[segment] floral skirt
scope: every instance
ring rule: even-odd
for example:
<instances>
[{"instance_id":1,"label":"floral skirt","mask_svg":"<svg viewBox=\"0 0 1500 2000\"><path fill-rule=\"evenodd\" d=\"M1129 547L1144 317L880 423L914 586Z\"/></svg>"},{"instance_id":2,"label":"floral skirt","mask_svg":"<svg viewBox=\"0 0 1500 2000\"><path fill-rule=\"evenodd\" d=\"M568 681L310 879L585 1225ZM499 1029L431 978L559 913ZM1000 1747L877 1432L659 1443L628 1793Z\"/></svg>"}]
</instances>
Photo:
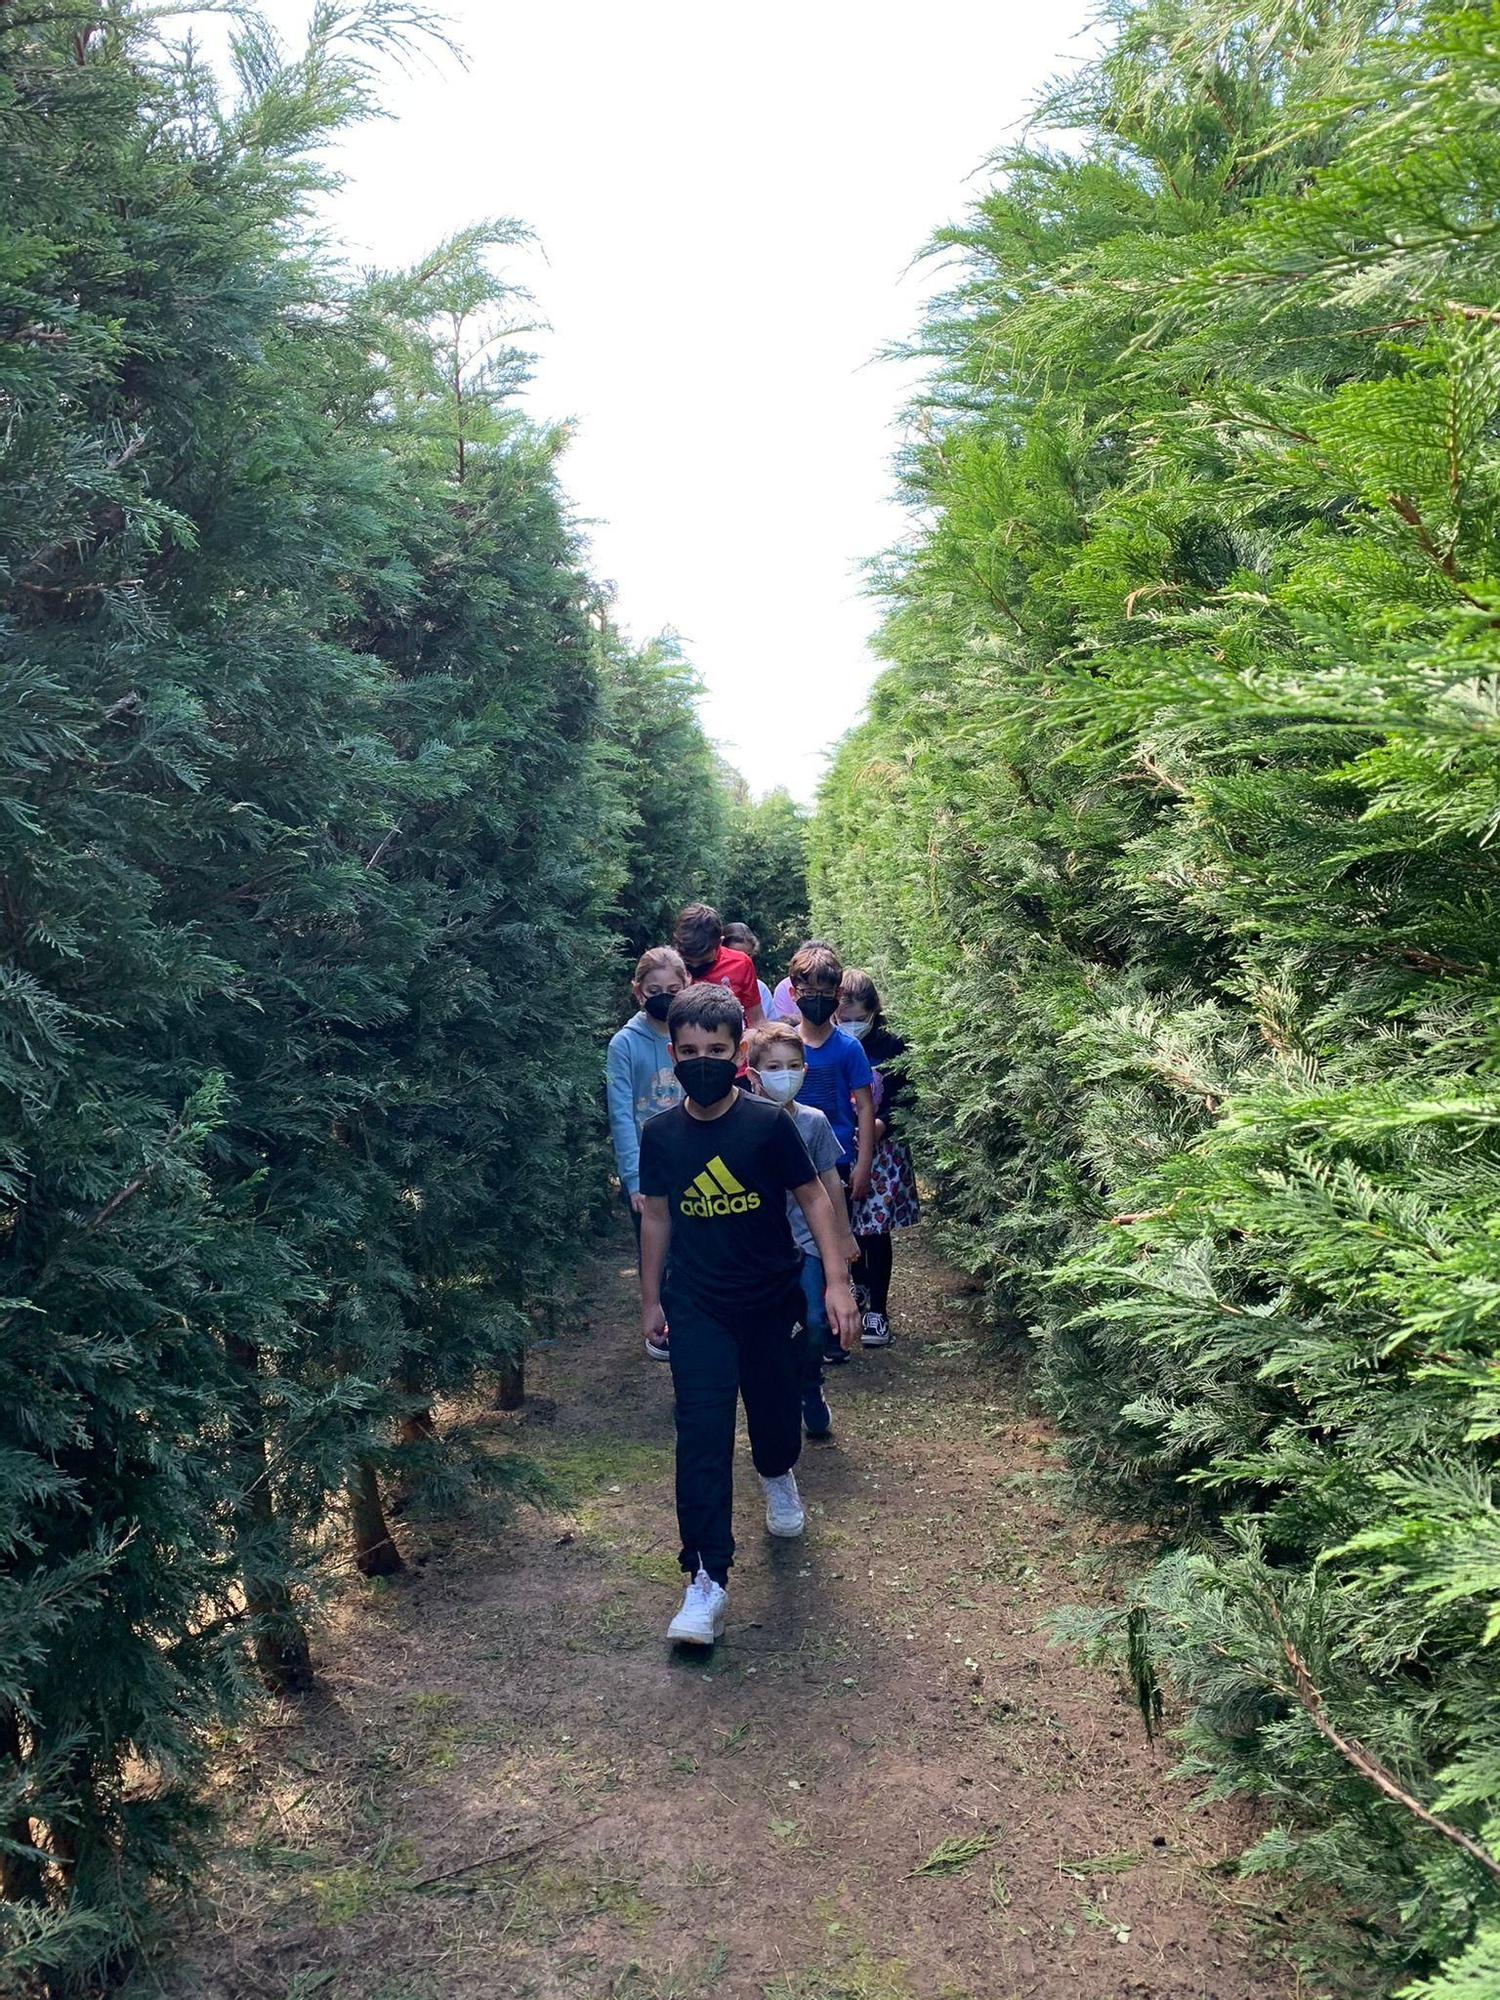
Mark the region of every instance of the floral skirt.
<instances>
[{"instance_id":1,"label":"floral skirt","mask_svg":"<svg viewBox=\"0 0 1500 2000\"><path fill-rule=\"evenodd\" d=\"M910 1154L905 1142L888 1136L877 1146L872 1163L871 1192L863 1200L850 1200L851 1228L856 1235L884 1234L916 1224L920 1217L920 1206Z\"/></svg>"}]
</instances>

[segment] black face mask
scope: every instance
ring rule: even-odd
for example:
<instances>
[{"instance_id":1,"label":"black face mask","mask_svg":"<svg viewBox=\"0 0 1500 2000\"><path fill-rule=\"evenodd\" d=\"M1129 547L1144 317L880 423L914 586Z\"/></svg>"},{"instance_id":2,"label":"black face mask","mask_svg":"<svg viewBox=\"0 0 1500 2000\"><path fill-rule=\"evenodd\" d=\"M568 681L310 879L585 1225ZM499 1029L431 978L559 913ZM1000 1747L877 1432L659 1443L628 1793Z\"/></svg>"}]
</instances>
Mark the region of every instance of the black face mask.
<instances>
[{"instance_id":1,"label":"black face mask","mask_svg":"<svg viewBox=\"0 0 1500 2000\"><path fill-rule=\"evenodd\" d=\"M653 1021L664 1022L667 1018L673 1000L676 996L669 993L655 993L645 997L642 1003L643 1010Z\"/></svg>"},{"instance_id":2,"label":"black face mask","mask_svg":"<svg viewBox=\"0 0 1500 2000\"><path fill-rule=\"evenodd\" d=\"M830 1020L839 1003L837 996L822 994L814 994L798 998L796 1004L803 1018L813 1025L821 1025Z\"/></svg>"},{"instance_id":3,"label":"black face mask","mask_svg":"<svg viewBox=\"0 0 1500 2000\"><path fill-rule=\"evenodd\" d=\"M738 1067L734 1058L690 1057L674 1061L674 1073L686 1096L703 1108L721 1101L734 1087Z\"/></svg>"}]
</instances>

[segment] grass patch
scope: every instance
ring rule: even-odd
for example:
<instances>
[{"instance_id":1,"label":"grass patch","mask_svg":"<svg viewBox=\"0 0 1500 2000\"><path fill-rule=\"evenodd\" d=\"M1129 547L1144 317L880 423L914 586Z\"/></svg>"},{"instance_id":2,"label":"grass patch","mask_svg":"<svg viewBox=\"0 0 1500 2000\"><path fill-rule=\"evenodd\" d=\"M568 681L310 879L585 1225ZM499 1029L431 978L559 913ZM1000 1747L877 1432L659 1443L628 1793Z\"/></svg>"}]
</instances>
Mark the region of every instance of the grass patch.
<instances>
[{"instance_id":1,"label":"grass patch","mask_svg":"<svg viewBox=\"0 0 1500 2000\"><path fill-rule=\"evenodd\" d=\"M761 1989L765 2000L919 2000L905 1961L880 1957L862 1943L853 1942L845 1953L831 1953L820 1966L773 1980ZM967 2000L967 1996L949 1987L942 1992L939 2000Z\"/></svg>"},{"instance_id":2,"label":"grass patch","mask_svg":"<svg viewBox=\"0 0 1500 2000\"><path fill-rule=\"evenodd\" d=\"M670 1471L673 1453L671 1445L659 1445L617 1436L602 1435L584 1442L560 1443L549 1441L535 1452L558 1488L565 1504L593 1498L614 1484L623 1489L665 1476Z\"/></svg>"},{"instance_id":3,"label":"grass patch","mask_svg":"<svg viewBox=\"0 0 1500 2000\"><path fill-rule=\"evenodd\" d=\"M653 1583L664 1585L677 1585L683 1581L683 1573L676 1556L667 1551L631 1551L622 1557L622 1565L631 1574Z\"/></svg>"},{"instance_id":4,"label":"grass patch","mask_svg":"<svg viewBox=\"0 0 1500 2000\"><path fill-rule=\"evenodd\" d=\"M314 1906L315 1921L320 1928L332 1928L357 1918L370 1906L379 1890L379 1877L368 1863L356 1863L313 1878L309 1884Z\"/></svg>"},{"instance_id":5,"label":"grass patch","mask_svg":"<svg viewBox=\"0 0 1500 2000\"><path fill-rule=\"evenodd\" d=\"M320 1928L331 1928L357 1919L375 1902L412 1875L416 1865L416 1850L408 1839L386 1839L370 1858L329 1870L311 1878L307 1885L313 1901L315 1921Z\"/></svg>"}]
</instances>

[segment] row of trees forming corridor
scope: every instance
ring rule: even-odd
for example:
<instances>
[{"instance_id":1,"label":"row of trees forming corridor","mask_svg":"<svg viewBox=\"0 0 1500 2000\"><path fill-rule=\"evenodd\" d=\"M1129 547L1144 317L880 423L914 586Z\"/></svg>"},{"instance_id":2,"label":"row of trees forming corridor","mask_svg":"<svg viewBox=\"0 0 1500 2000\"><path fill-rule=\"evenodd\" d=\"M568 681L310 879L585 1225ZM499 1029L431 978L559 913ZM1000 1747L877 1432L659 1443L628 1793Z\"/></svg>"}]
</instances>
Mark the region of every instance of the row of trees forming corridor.
<instances>
[{"instance_id":1,"label":"row of trees forming corridor","mask_svg":"<svg viewBox=\"0 0 1500 2000\"><path fill-rule=\"evenodd\" d=\"M1500 119L1500 42L1494 9L1442 0L1116 0L1104 53L1044 107L1057 146L1029 139L1006 152L965 222L936 239L953 275L925 330L935 376L911 406L902 465L915 528L882 569L884 668L867 721L842 744L814 825L814 922L890 978L920 1073L926 1147L954 1245L1034 1338L1036 1379L1092 1492L1166 1550L1116 1616L1084 1632L1127 1657L1149 1716L1168 1688L1185 1709L1188 1769L1261 1801L1269 1825L1250 1862L1307 1870L1355 1917L1352 1990L1492 2000L1500 1990L1500 1525L1494 1483L1500 1400Z\"/></svg>"},{"instance_id":2,"label":"row of trees forming corridor","mask_svg":"<svg viewBox=\"0 0 1500 2000\"><path fill-rule=\"evenodd\" d=\"M615 632L556 483L563 437L519 412L518 301L493 274L514 225L470 228L411 270L349 280L312 246L321 147L372 107L368 61L411 17L401 5L322 6L298 60L241 26L229 98L187 50L164 45L160 9L109 0L86 9L0 6L0 939L0 1991L96 1994L128 1957L155 1885L191 1870L211 1733L269 1684L306 1683L308 1616L329 1574L396 1564L383 1509L393 1492L439 1507L496 1470L428 1408L508 1370L566 1277L603 1194L602 1039L620 1020L629 953L666 937L677 905L716 892L728 910L797 855L801 823L785 797L752 804L702 733L693 676L670 639L632 649Z\"/></svg>"}]
</instances>

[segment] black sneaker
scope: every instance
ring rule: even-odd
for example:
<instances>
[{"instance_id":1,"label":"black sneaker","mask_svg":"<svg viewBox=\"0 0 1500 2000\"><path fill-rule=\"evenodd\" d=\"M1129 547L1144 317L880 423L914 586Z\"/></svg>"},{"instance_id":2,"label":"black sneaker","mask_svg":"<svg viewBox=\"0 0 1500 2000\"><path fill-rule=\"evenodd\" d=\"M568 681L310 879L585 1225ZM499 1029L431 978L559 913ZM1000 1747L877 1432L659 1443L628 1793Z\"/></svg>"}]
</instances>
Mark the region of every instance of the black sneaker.
<instances>
[{"instance_id":1,"label":"black sneaker","mask_svg":"<svg viewBox=\"0 0 1500 2000\"><path fill-rule=\"evenodd\" d=\"M820 1388L809 1388L802 1393L802 1414L804 1427L808 1438L816 1440L825 1439L831 1435L832 1426L831 1411Z\"/></svg>"},{"instance_id":2,"label":"black sneaker","mask_svg":"<svg viewBox=\"0 0 1500 2000\"><path fill-rule=\"evenodd\" d=\"M866 1348L883 1348L890 1344L892 1336L886 1315L872 1309L864 1314L862 1320L861 1343Z\"/></svg>"},{"instance_id":3,"label":"black sneaker","mask_svg":"<svg viewBox=\"0 0 1500 2000\"><path fill-rule=\"evenodd\" d=\"M841 1366L848 1362L849 1354L836 1339L831 1339L824 1344L822 1360L825 1366Z\"/></svg>"}]
</instances>

